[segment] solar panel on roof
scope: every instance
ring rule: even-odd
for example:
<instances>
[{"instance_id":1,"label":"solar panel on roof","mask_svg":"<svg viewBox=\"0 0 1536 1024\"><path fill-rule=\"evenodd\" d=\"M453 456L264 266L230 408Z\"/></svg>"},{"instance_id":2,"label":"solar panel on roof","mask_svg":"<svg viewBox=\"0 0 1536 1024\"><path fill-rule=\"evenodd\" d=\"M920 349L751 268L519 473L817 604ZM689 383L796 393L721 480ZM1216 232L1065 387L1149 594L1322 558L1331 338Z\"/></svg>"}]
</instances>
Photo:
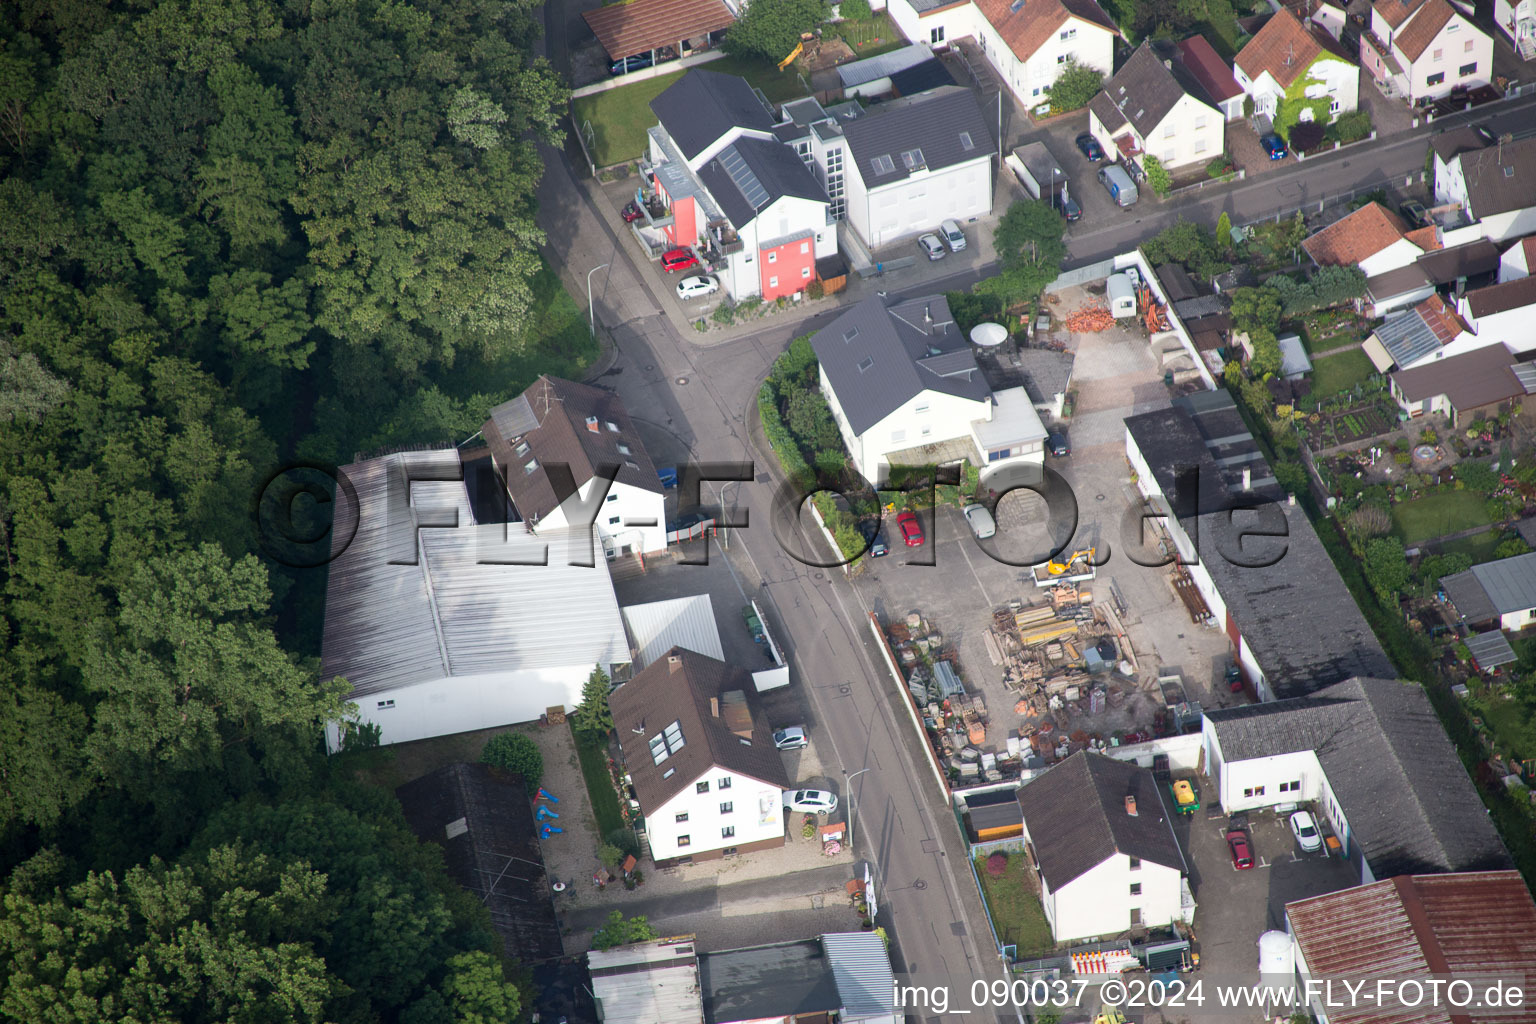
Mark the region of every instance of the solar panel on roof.
<instances>
[{"instance_id":1,"label":"solar panel on roof","mask_svg":"<svg viewBox=\"0 0 1536 1024\"><path fill-rule=\"evenodd\" d=\"M720 163L753 210L758 210L769 200L769 194L734 145L726 148L719 156Z\"/></svg>"}]
</instances>

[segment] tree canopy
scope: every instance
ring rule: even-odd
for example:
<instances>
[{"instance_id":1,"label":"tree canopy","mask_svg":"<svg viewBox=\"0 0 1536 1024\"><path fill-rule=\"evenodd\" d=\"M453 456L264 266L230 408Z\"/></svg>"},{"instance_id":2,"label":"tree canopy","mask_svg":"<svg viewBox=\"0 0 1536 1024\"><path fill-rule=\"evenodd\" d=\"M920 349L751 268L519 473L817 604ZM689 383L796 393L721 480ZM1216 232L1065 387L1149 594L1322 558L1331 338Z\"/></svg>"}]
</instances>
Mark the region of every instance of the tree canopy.
<instances>
[{"instance_id":1,"label":"tree canopy","mask_svg":"<svg viewBox=\"0 0 1536 1024\"><path fill-rule=\"evenodd\" d=\"M1046 88L1053 113L1076 110L1086 106L1100 90L1103 75L1095 69L1078 64L1074 58L1069 57L1059 72L1054 83Z\"/></svg>"},{"instance_id":2,"label":"tree canopy","mask_svg":"<svg viewBox=\"0 0 1536 1024\"><path fill-rule=\"evenodd\" d=\"M732 56L758 57L776 63L785 59L800 42L802 33L813 31L830 19L831 6L828 0L773 0L773 2L748 4L736 23L727 30L721 47Z\"/></svg>"},{"instance_id":3,"label":"tree canopy","mask_svg":"<svg viewBox=\"0 0 1536 1024\"><path fill-rule=\"evenodd\" d=\"M1033 299L1060 274L1061 261L1065 258L1064 223L1059 213L1048 202L1026 200L1013 203L1000 219L994 233L995 248L1002 269L998 276L980 281L975 289L979 294L996 296L1005 303Z\"/></svg>"}]
</instances>

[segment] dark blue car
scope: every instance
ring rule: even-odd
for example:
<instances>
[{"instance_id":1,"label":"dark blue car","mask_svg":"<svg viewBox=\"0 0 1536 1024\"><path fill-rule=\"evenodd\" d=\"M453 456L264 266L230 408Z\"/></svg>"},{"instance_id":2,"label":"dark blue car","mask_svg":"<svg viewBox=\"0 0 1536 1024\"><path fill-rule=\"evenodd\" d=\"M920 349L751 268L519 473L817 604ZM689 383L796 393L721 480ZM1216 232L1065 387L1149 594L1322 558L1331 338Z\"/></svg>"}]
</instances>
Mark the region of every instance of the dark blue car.
<instances>
[{"instance_id":1,"label":"dark blue car","mask_svg":"<svg viewBox=\"0 0 1536 1024\"><path fill-rule=\"evenodd\" d=\"M651 53L644 53L628 57L623 60L613 62L610 66L610 75L620 75L652 66L653 60Z\"/></svg>"},{"instance_id":2,"label":"dark blue car","mask_svg":"<svg viewBox=\"0 0 1536 1024\"><path fill-rule=\"evenodd\" d=\"M1261 137L1260 142L1270 160L1280 160L1286 158L1288 154L1286 143L1278 134L1270 133Z\"/></svg>"}]
</instances>

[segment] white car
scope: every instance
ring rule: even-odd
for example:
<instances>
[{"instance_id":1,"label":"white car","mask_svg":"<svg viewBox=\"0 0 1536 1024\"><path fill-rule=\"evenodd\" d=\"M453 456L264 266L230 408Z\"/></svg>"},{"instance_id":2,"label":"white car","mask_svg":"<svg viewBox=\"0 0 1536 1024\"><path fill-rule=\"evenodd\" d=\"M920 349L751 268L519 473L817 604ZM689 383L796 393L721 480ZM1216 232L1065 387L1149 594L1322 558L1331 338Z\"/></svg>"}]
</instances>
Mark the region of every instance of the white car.
<instances>
[{"instance_id":1,"label":"white car","mask_svg":"<svg viewBox=\"0 0 1536 1024\"><path fill-rule=\"evenodd\" d=\"M1297 842L1304 852L1314 852L1320 849L1322 845L1322 838L1315 821L1310 812L1303 810L1292 814L1289 819L1290 827Z\"/></svg>"},{"instance_id":2,"label":"white car","mask_svg":"<svg viewBox=\"0 0 1536 1024\"><path fill-rule=\"evenodd\" d=\"M776 748L782 751L802 749L808 746L808 740L803 726L793 726L778 730L773 733L773 738Z\"/></svg>"},{"instance_id":3,"label":"white car","mask_svg":"<svg viewBox=\"0 0 1536 1024\"><path fill-rule=\"evenodd\" d=\"M683 300L695 299L710 295L718 291L720 286L717 280L710 276L692 276L682 279L678 284L676 290L678 297Z\"/></svg>"},{"instance_id":4,"label":"white car","mask_svg":"<svg viewBox=\"0 0 1536 1024\"><path fill-rule=\"evenodd\" d=\"M918 244L931 262L942 259L946 255L944 245L937 234L928 233L919 237Z\"/></svg>"},{"instance_id":5,"label":"white car","mask_svg":"<svg viewBox=\"0 0 1536 1024\"><path fill-rule=\"evenodd\" d=\"M941 223L940 233L951 251L958 252L966 248L966 238L957 222L952 219L946 219Z\"/></svg>"},{"instance_id":6,"label":"white car","mask_svg":"<svg viewBox=\"0 0 1536 1024\"><path fill-rule=\"evenodd\" d=\"M983 504L974 503L964 507L962 512L977 539L982 540L988 539L994 536L996 532L995 520L990 512Z\"/></svg>"},{"instance_id":7,"label":"white car","mask_svg":"<svg viewBox=\"0 0 1536 1024\"><path fill-rule=\"evenodd\" d=\"M838 797L831 792L816 790L800 790L798 791L784 791L783 796L783 806L793 811L812 813L832 813L838 808Z\"/></svg>"}]
</instances>

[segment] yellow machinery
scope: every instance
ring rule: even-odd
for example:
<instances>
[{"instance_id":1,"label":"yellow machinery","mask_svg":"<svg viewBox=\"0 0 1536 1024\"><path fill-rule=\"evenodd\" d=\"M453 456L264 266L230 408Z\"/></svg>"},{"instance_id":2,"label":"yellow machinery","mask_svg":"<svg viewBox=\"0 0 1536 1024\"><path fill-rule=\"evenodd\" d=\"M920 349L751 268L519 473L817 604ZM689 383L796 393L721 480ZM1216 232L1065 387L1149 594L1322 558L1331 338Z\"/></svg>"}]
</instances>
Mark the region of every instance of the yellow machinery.
<instances>
[{"instance_id":1,"label":"yellow machinery","mask_svg":"<svg viewBox=\"0 0 1536 1024\"><path fill-rule=\"evenodd\" d=\"M803 40L795 46L788 56L779 62L777 66L778 70L782 71L796 60L803 52L804 45Z\"/></svg>"},{"instance_id":2,"label":"yellow machinery","mask_svg":"<svg viewBox=\"0 0 1536 1024\"><path fill-rule=\"evenodd\" d=\"M1096 552L1095 548L1076 550L1066 559L1060 562L1052 561L1047 564L1047 571L1052 576L1059 576L1067 573L1070 567L1080 559L1091 560Z\"/></svg>"}]
</instances>

